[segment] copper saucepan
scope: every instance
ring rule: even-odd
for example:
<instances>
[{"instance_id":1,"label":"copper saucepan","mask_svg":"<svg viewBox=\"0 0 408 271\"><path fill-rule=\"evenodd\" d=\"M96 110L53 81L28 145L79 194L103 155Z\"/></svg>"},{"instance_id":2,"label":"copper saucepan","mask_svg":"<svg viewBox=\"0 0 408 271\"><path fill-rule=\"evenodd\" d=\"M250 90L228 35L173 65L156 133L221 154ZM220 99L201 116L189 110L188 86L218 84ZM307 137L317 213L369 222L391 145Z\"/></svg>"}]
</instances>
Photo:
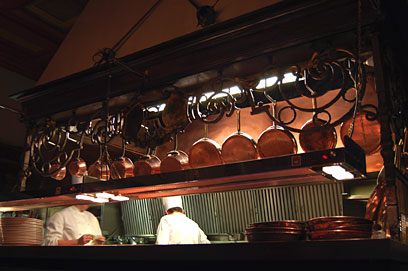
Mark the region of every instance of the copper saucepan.
<instances>
[{"instance_id":1,"label":"copper saucepan","mask_svg":"<svg viewBox=\"0 0 408 271\"><path fill-rule=\"evenodd\" d=\"M122 155L116 160L111 164L111 175L112 179L120 179L132 177L134 176L134 165L131 159L125 156L126 150L125 144L126 145L125 139L123 139L122 144Z\"/></svg>"},{"instance_id":2,"label":"copper saucepan","mask_svg":"<svg viewBox=\"0 0 408 271\"><path fill-rule=\"evenodd\" d=\"M155 148L151 154L150 152L150 148L148 148L148 151L146 155L142 157L134 163L134 176L137 176L155 174L160 173L160 167L161 161L155 154Z\"/></svg>"},{"instance_id":3,"label":"copper saucepan","mask_svg":"<svg viewBox=\"0 0 408 271\"><path fill-rule=\"evenodd\" d=\"M332 127L328 126L324 126L327 121L317 118L317 115L314 115L313 118L308 121L302 126L301 131L299 135L299 143L302 149L306 152L314 151L325 150L331 149L335 147L337 142L337 135L336 130ZM312 99L314 110L317 107L316 102L316 98Z\"/></svg>"},{"instance_id":4,"label":"copper saucepan","mask_svg":"<svg viewBox=\"0 0 408 271\"><path fill-rule=\"evenodd\" d=\"M105 146L105 150L102 154L102 146L101 146L99 158L91 165L90 166L88 170L88 175L102 180L109 180L110 176L110 170L109 166L107 162L109 154L108 154ZM104 157L106 154L106 162L104 158Z\"/></svg>"},{"instance_id":5,"label":"copper saucepan","mask_svg":"<svg viewBox=\"0 0 408 271\"><path fill-rule=\"evenodd\" d=\"M241 111L237 110L237 132L232 134L224 140L221 150L221 154L222 158L225 163L231 163L244 161L258 159L258 154L255 140L249 135L240 131L240 112Z\"/></svg>"},{"instance_id":6,"label":"copper saucepan","mask_svg":"<svg viewBox=\"0 0 408 271\"><path fill-rule=\"evenodd\" d=\"M261 133L257 141L257 150L260 158L265 158L293 154L297 153L297 145L296 140L292 133L282 127L275 124L275 121L272 126L269 127ZM271 100L272 104L273 115L276 119L276 101Z\"/></svg>"},{"instance_id":7,"label":"copper saucepan","mask_svg":"<svg viewBox=\"0 0 408 271\"><path fill-rule=\"evenodd\" d=\"M80 149L82 148L82 144L78 150L78 153L77 157L70 162L68 166L68 170L71 175L76 177L80 178L86 175L87 171L87 165L85 161L80 156Z\"/></svg>"},{"instance_id":8,"label":"copper saucepan","mask_svg":"<svg viewBox=\"0 0 408 271\"><path fill-rule=\"evenodd\" d=\"M49 173L54 172L50 177L56 180L63 180L65 178L66 174L66 167L64 167L60 168L61 165L58 163L54 163L56 164L52 164L49 169Z\"/></svg>"},{"instance_id":9,"label":"copper saucepan","mask_svg":"<svg viewBox=\"0 0 408 271\"><path fill-rule=\"evenodd\" d=\"M208 124L204 122L204 137L195 142L192 146L189 152L189 163L191 168L196 168L210 166L219 165L223 163L221 155L221 147L218 143L213 140L208 138Z\"/></svg>"},{"instance_id":10,"label":"copper saucepan","mask_svg":"<svg viewBox=\"0 0 408 271\"><path fill-rule=\"evenodd\" d=\"M189 162L188 155L184 152L180 150L177 150L177 133L174 137L174 150L167 153L167 155L161 162L160 167L160 171L161 173L168 172L184 170L189 168Z\"/></svg>"}]
</instances>

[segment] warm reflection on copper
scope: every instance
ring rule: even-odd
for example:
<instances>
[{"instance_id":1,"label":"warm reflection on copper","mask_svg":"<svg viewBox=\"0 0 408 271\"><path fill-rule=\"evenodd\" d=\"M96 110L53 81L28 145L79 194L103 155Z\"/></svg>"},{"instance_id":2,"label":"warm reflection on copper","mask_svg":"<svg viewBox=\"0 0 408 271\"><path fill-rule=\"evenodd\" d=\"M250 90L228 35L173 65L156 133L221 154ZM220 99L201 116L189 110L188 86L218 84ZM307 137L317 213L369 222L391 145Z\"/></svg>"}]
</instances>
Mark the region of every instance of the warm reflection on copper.
<instances>
[{"instance_id":1,"label":"warm reflection on copper","mask_svg":"<svg viewBox=\"0 0 408 271\"><path fill-rule=\"evenodd\" d=\"M189 162L191 168L196 168L210 166L218 165L222 164L221 151L221 147L215 141L208 138L202 138L193 144L190 150L189 155Z\"/></svg>"}]
</instances>

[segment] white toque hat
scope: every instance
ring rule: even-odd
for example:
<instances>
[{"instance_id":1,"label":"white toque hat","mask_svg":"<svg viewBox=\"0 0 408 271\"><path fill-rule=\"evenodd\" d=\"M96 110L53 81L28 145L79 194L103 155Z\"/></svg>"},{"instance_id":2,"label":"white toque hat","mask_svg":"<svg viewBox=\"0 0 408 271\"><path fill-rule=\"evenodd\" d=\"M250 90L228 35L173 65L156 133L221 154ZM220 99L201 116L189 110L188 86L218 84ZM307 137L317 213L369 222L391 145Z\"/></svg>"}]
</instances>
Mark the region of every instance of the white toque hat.
<instances>
[{"instance_id":1,"label":"white toque hat","mask_svg":"<svg viewBox=\"0 0 408 271\"><path fill-rule=\"evenodd\" d=\"M166 211L171 208L176 207L178 207L183 208L182 203L182 201L181 196L173 196L171 197L166 197L162 198L162 202L165 210Z\"/></svg>"}]
</instances>

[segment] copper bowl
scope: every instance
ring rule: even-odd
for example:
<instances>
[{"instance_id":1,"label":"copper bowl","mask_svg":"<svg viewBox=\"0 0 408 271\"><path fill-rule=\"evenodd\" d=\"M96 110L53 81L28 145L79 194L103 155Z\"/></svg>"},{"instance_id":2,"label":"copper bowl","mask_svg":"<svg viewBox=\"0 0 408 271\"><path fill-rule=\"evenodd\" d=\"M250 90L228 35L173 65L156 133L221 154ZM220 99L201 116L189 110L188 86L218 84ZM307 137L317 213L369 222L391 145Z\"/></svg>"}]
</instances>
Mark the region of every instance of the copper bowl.
<instances>
[{"instance_id":1,"label":"copper bowl","mask_svg":"<svg viewBox=\"0 0 408 271\"><path fill-rule=\"evenodd\" d=\"M147 155L145 156L144 156L139 160L134 163L134 176L148 175L153 174L160 173L160 166L161 162L159 158L157 156L153 155Z\"/></svg>"},{"instance_id":2,"label":"copper bowl","mask_svg":"<svg viewBox=\"0 0 408 271\"><path fill-rule=\"evenodd\" d=\"M331 230L339 229L346 230L366 231L371 232L372 230L373 223L355 223L347 221L335 221L331 222L313 224L308 226L309 231Z\"/></svg>"},{"instance_id":3,"label":"copper bowl","mask_svg":"<svg viewBox=\"0 0 408 271\"><path fill-rule=\"evenodd\" d=\"M344 224L354 225L357 224L372 224L372 221L368 219L362 217L350 216L327 216L329 217L324 217L314 218L307 221L308 228L309 227L316 227L318 223L319 224L327 225L328 223L337 222L342 222L344 226Z\"/></svg>"}]
</instances>

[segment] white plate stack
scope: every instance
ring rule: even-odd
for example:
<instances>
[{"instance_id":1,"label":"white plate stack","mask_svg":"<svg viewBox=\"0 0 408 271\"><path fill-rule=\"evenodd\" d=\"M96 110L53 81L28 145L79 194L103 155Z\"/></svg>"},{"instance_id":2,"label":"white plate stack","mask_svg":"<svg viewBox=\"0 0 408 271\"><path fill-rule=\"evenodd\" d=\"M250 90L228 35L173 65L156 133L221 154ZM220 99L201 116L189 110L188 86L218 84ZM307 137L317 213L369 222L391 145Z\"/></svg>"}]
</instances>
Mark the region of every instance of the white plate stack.
<instances>
[{"instance_id":1,"label":"white plate stack","mask_svg":"<svg viewBox=\"0 0 408 271\"><path fill-rule=\"evenodd\" d=\"M38 246L42 245L44 230L43 225L43 221L39 219L34 218L12 217L2 217L0 220L0 244L6 246Z\"/></svg>"}]
</instances>

